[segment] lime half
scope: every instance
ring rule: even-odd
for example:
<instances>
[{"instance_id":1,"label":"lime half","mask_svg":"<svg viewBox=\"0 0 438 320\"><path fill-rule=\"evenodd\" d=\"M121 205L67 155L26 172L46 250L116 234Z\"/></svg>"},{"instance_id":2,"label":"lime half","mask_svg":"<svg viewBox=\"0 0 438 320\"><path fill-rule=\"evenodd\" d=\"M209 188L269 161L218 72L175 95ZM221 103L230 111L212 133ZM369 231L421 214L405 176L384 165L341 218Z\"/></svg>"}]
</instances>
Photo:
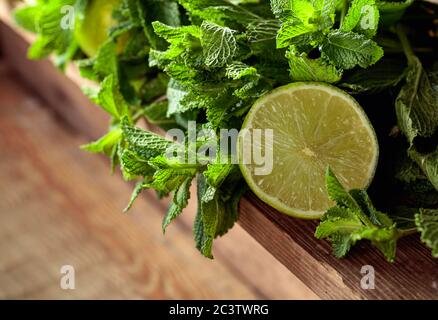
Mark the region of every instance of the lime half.
<instances>
[{"instance_id":1,"label":"lime half","mask_svg":"<svg viewBox=\"0 0 438 320\"><path fill-rule=\"evenodd\" d=\"M275 89L258 100L247 115L238 138L238 157L241 170L245 179L254 193L265 202L283 213L297 217L311 219L320 217L333 203L328 197L325 184L325 172L329 165L346 188L367 188L373 178L378 158L378 145L375 132L363 109L352 97L341 90L325 83L295 83Z\"/></svg>"}]
</instances>

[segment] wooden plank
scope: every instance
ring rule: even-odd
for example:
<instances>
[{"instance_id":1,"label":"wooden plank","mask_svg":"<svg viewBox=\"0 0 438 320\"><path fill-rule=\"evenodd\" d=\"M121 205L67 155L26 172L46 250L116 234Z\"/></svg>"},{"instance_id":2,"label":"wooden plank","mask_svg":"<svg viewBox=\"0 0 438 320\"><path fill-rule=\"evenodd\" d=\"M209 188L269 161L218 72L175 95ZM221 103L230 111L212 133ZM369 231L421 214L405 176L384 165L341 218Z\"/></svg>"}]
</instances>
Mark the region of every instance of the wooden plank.
<instances>
[{"instance_id":1,"label":"wooden plank","mask_svg":"<svg viewBox=\"0 0 438 320\"><path fill-rule=\"evenodd\" d=\"M338 299L438 299L438 260L431 257L430 250L421 244L417 235L399 240L396 263L389 264L378 251L366 243L362 243L354 249L348 258L340 260L332 256L330 246L327 242L318 240L312 236L317 222L295 219L281 214L258 199L251 193L240 202L240 225L276 257L321 298ZM362 290L360 283L363 276L361 269L365 265L374 267L375 275L375 290Z\"/></svg>"},{"instance_id":2,"label":"wooden plank","mask_svg":"<svg viewBox=\"0 0 438 320\"><path fill-rule=\"evenodd\" d=\"M321 298L342 299L361 299L365 298L376 299L438 299L438 262L431 257L430 251L421 244L416 235L400 241L397 260L394 264L388 264L377 251L366 244L361 244L347 259L339 260L331 257L329 243L316 240L313 235L316 222L298 220L283 215L263 203L254 196L250 194L243 199L240 206L240 219L239 224L253 237L307 286ZM361 268L366 265L373 266L375 270L376 282L374 290L365 290L361 288L360 281L362 277Z\"/></svg>"}]
</instances>

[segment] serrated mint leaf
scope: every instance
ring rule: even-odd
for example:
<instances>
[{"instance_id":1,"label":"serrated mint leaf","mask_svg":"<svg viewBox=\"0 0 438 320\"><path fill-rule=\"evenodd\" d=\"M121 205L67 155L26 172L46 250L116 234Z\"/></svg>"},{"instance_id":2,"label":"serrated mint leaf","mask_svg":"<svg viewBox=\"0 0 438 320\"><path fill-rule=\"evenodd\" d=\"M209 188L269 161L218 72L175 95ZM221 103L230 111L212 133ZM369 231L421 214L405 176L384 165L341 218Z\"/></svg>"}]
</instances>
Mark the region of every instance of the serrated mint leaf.
<instances>
[{"instance_id":1,"label":"serrated mint leaf","mask_svg":"<svg viewBox=\"0 0 438 320\"><path fill-rule=\"evenodd\" d=\"M327 37L321 47L321 50L323 57L327 58L330 62L339 68L346 69L351 69L357 66L364 68L366 68L376 63L383 55L383 50L373 41L367 38L366 36L352 32L344 32L336 30L338 31L333 31L327 35Z\"/></svg>"},{"instance_id":2,"label":"serrated mint leaf","mask_svg":"<svg viewBox=\"0 0 438 320\"><path fill-rule=\"evenodd\" d=\"M179 44L184 42L188 40L187 37L189 35L200 38L201 31L199 27L194 25L176 27L167 25L159 21L153 21L152 25L156 34L163 38L167 41L172 44Z\"/></svg>"},{"instance_id":3,"label":"serrated mint leaf","mask_svg":"<svg viewBox=\"0 0 438 320\"><path fill-rule=\"evenodd\" d=\"M397 86L406 76L406 67L404 62L387 59L383 58L374 65L366 69L361 68L354 71L342 79L344 80L338 85L353 94L365 93L372 94L380 92Z\"/></svg>"},{"instance_id":4,"label":"serrated mint leaf","mask_svg":"<svg viewBox=\"0 0 438 320\"><path fill-rule=\"evenodd\" d=\"M101 84L101 87L97 95L95 102L111 115L117 119L120 119L124 117L129 116L129 107L120 92L120 88L117 80L113 74L111 74L104 79Z\"/></svg>"},{"instance_id":5,"label":"serrated mint leaf","mask_svg":"<svg viewBox=\"0 0 438 320\"><path fill-rule=\"evenodd\" d=\"M136 184L136 185L131 196L130 200L128 204L124 210L125 213L129 211L134 203L136 199L137 199L141 192L144 188L144 184L143 181L141 181Z\"/></svg>"},{"instance_id":6,"label":"serrated mint leaf","mask_svg":"<svg viewBox=\"0 0 438 320\"><path fill-rule=\"evenodd\" d=\"M277 48L284 48L295 44L299 45L309 39L310 41L312 36L317 30L315 26L311 24L306 24L300 21L288 21L283 23L277 35Z\"/></svg>"},{"instance_id":7,"label":"serrated mint leaf","mask_svg":"<svg viewBox=\"0 0 438 320\"><path fill-rule=\"evenodd\" d=\"M81 145L81 149L91 152L96 153L101 153L105 154L109 156L110 155L115 144L117 144L120 140L122 136L122 130L119 128L115 128L109 131L109 132L99 139L95 141L85 145Z\"/></svg>"},{"instance_id":8,"label":"serrated mint leaf","mask_svg":"<svg viewBox=\"0 0 438 320\"><path fill-rule=\"evenodd\" d=\"M357 33L363 34L369 38L373 38L377 31L379 20L379 12L375 0L353 0L350 5L348 12L343 21L340 30L346 32L353 31Z\"/></svg>"},{"instance_id":9,"label":"serrated mint leaf","mask_svg":"<svg viewBox=\"0 0 438 320\"><path fill-rule=\"evenodd\" d=\"M229 174L220 184L220 187L217 189L208 185L206 177L201 174L197 176L198 196L198 210L194 227L194 234L197 247L205 257L213 258L212 251L213 240L217 237L225 234L234 224L238 218L238 206L241 196L246 190L245 184L242 182L242 178L238 169L233 174ZM223 178L219 178L217 182ZM222 174L217 175L222 177Z\"/></svg>"},{"instance_id":10,"label":"serrated mint leaf","mask_svg":"<svg viewBox=\"0 0 438 320\"><path fill-rule=\"evenodd\" d=\"M101 45L95 56L93 60L93 71L98 77L102 79L110 75L117 76L118 72L118 62L116 52L116 44L113 39L109 39Z\"/></svg>"},{"instance_id":11,"label":"serrated mint leaf","mask_svg":"<svg viewBox=\"0 0 438 320\"><path fill-rule=\"evenodd\" d=\"M248 39L252 43L265 43L269 41L275 40L277 33L280 28L280 21L272 19L274 20L266 20L258 21L251 23L246 26ZM269 46L270 48L271 44L270 42Z\"/></svg>"},{"instance_id":12,"label":"serrated mint leaf","mask_svg":"<svg viewBox=\"0 0 438 320\"><path fill-rule=\"evenodd\" d=\"M413 148L408 151L409 156L416 162L428 179L433 186L438 192L438 149L432 152L425 154L420 153Z\"/></svg>"},{"instance_id":13,"label":"serrated mint leaf","mask_svg":"<svg viewBox=\"0 0 438 320\"><path fill-rule=\"evenodd\" d=\"M170 205L166 215L163 220L162 227L164 233L167 227L174 219L180 215L183 209L187 207L190 196L190 188L193 177L187 177L174 193L173 199Z\"/></svg>"},{"instance_id":14,"label":"serrated mint leaf","mask_svg":"<svg viewBox=\"0 0 438 320\"><path fill-rule=\"evenodd\" d=\"M377 211L368 195L366 191L362 190L354 189L349 191L350 194L365 215L370 218L371 222L375 225L381 227L390 227L394 225L394 222L389 217L389 216L381 212Z\"/></svg>"},{"instance_id":15,"label":"serrated mint leaf","mask_svg":"<svg viewBox=\"0 0 438 320\"><path fill-rule=\"evenodd\" d=\"M169 82L167 89L167 96L168 102L167 117L171 116L177 113L182 113L191 109L198 106L191 104L184 104L183 99L188 95L187 88L178 82L173 79L172 78Z\"/></svg>"},{"instance_id":16,"label":"serrated mint leaf","mask_svg":"<svg viewBox=\"0 0 438 320\"><path fill-rule=\"evenodd\" d=\"M421 234L421 239L428 247L432 249L432 253L433 257L438 258L438 209L420 209L419 213L415 215L415 222Z\"/></svg>"},{"instance_id":17,"label":"serrated mint leaf","mask_svg":"<svg viewBox=\"0 0 438 320\"><path fill-rule=\"evenodd\" d=\"M146 187L161 191L165 193L171 192L179 187L187 178L192 177L196 174L196 168L168 168L166 169L161 169L157 170L153 177L152 182L146 183Z\"/></svg>"},{"instance_id":18,"label":"serrated mint leaf","mask_svg":"<svg viewBox=\"0 0 438 320\"><path fill-rule=\"evenodd\" d=\"M330 236L336 233L345 234L349 234L362 228L363 226L362 222L357 217L350 209L339 207L331 207L324 216L316 230L315 235L318 238L325 238Z\"/></svg>"},{"instance_id":19,"label":"serrated mint leaf","mask_svg":"<svg viewBox=\"0 0 438 320\"><path fill-rule=\"evenodd\" d=\"M158 135L136 127L132 126L125 122L122 125L123 135L126 140L129 144L129 148L131 148L137 152L142 158L148 160L161 155L164 154L168 147L169 147L174 143Z\"/></svg>"},{"instance_id":20,"label":"serrated mint leaf","mask_svg":"<svg viewBox=\"0 0 438 320\"><path fill-rule=\"evenodd\" d=\"M332 27L334 20L335 5L333 0L318 0L314 1L296 0L292 0L288 2L278 1L270 2L273 10L282 22L281 27L277 35L277 48L283 48L292 45L299 45L312 44L320 39L321 32Z\"/></svg>"},{"instance_id":21,"label":"serrated mint leaf","mask_svg":"<svg viewBox=\"0 0 438 320\"><path fill-rule=\"evenodd\" d=\"M271 8L272 12L278 17L282 17L281 16L285 11L289 11L291 10L291 6L290 5L291 1L289 0L270 0Z\"/></svg>"},{"instance_id":22,"label":"serrated mint leaf","mask_svg":"<svg viewBox=\"0 0 438 320\"><path fill-rule=\"evenodd\" d=\"M178 0L179 3L191 14L204 20L207 20L222 25L228 22L243 24L249 23L256 20L262 19L260 16L242 7L235 4L231 1L225 0Z\"/></svg>"},{"instance_id":23,"label":"serrated mint leaf","mask_svg":"<svg viewBox=\"0 0 438 320\"><path fill-rule=\"evenodd\" d=\"M291 79L295 81L318 81L331 83L338 82L341 78L342 72L336 69L336 67L325 62L321 59L312 59L308 58L306 54L298 54L291 51L287 51L286 57L289 63Z\"/></svg>"},{"instance_id":24,"label":"serrated mint leaf","mask_svg":"<svg viewBox=\"0 0 438 320\"><path fill-rule=\"evenodd\" d=\"M336 257L341 257L345 256L353 245L358 241L363 239L368 240L384 254L388 261L392 262L395 257L396 242L400 234L392 220L385 214L376 210L365 191L361 190L352 190L347 192L332 171L328 168L326 177L327 181L327 190L330 198L337 202L337 206L330 208L323 216L320 223L315 232L316 238L327 238L332 242L333 252Z\"/></svg>"},{"instance_id":25,"label":"serrated mint leaf","mask_svg":"<svg viewBox=\"0 0 438 320\"><path fill-rule=\"evenodd\" d=\"M75 7L76 0L55 0L53 1L40 1L31 9L19 9L16 13L16 20L33 31L33 28L37 33L37 38L28 50L28 56L32 59L39 59L44 58L53 53L61 55L72 49L72 46L76 46L73 35L73 30L68 26L76 21L69 21L62 8L66 6ZM34 15L34 23L35 25L32 29L32 20L30 15L38 9L38 14ZM76 7L79 15L81 7Z\"/></svg>"},{"instance_id":26,"label":"serrated mint leaf","mask_svg":"<svg viewBox=\"0 0 438 320\"><path fill-rule=\"evenodd\" d=\"M204 175L208 184L208 185L212 186L218 189L221 185L229 175L235 168L236 166L232 164L226 164L216 163L214 164L208 164L207 169L204 173Z\"/></svg>"},{"instance_id":27,"label":"serrated mint leaf","mask_svg":"<svg viewBox=\"0 0 438 320\"><path fill-rule=\"evenodd\" d=\"M343 186L330 168L328 168L326 174L326 185L329 198L334 201L339 205L343 207L350 208L354 210L359 209L357 204L353 197L349 193Z\"/></svg>"},{"instance_id":28,"label":"serrated mint leaf","mask_svg":"<svg viewBox=\"0 0 438 320\"><path fill-rule=\"evenodd\" d=\"M209 67L221 67L231 61L237 50L237 43L234 35L235 31L227 27L224 27L205 21L201 25L201 42L204 54L205 61L205 65Z\"/></svg>"},{"instance_id":29,"label":"serrated mint leaf","mask_svg":"<svg viewBox=\"0 0 438 320\"><path fill-rule=\"evenodd\" d=\"M236 80L241 79L241 78L250 76L251 77L259 77L259 74L257 73L257 69L254 67L241 62L235 62L231 64L229 64L226 68L226 76L231 79Z\"/></svg>"},{"instance_id":30,"label":"serrated mint leaf","mask_svg":"<svg viewBox=\"0 0 438 320\"><path fill-rule=\"evenodd\" d=\"M120 165L123 176L126 180L130 180L135 179L141 176L145 177L153 175L155 171L149 164L147 160L143 158L134 151L129 149L119 149L119 157Z\"/></svg>"},{"instance_id":31,"label":"serrated mint leaf","mask_svg":"<svg viewBox=\"0 0 438 320\"><path fill-rule=\"evenodd\" d=\"M405 84L402 88L396 100L396 110L399 127L408 139L411 144L417 136L430 137L436 130L438 126L438 108L436 107L438 102L438 94L433 89L431 85L430 80L421 63L416 56L408 56L409 65Z\"/></svg>"},{"instance_id":32,"label":"serrated mint leaf","mask_svg":"<svg viewBox=\"0 0 438 320\"><path fill-rule=\"evenodd\" d=\"M331 238L333 249L333 255L338 258L342 258L345 257L350 250L354 243L350 235L336 234L335 234L331 236Z\"/></svg>"},{"instance_id":33,"label":"serrated mint leaf","mask_svg":"<svg viewBox=\"0 0 438 320\"><path fill-rule=\"evenodd\" d=\"M400 91L395 103L398 126L406 137L409 143L408 154L419 166L437 191L438 189L438 152L435 141L430 141L431 145L435 147L428 152L419 152L417 144L418 138L433 140L433 136L438 128L438 91L435 84L431 82L436 80L432 72L432 78L429 78L420 61L414 54L404 31L399 27L397 31L408 61L408 70L405 84Z\"/></svg>"}]
</instances>

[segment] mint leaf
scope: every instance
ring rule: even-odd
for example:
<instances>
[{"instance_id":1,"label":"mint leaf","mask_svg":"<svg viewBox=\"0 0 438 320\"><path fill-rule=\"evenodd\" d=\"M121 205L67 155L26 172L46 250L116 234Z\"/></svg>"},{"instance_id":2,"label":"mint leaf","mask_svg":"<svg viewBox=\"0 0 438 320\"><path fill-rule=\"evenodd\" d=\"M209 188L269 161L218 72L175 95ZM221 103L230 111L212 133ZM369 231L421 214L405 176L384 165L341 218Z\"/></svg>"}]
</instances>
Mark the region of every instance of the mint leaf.
<instances>
[{"instance_id":1,"label":"mint leaf","mask_svg":"<svg viewBox=\"0 0 438 320\"><path fill-rule=\"evenodd\" d=\"M208 185L212 186L216 188L219 188L232 171L236 169L236 165L230 164L226 164L214 163L212 164L208 164L207 169L204 173L204 175L208 184Z\"/></svg>"},{"instance_id":2,"label":"mint leaf","mask_svg":"<svg viewBox=\"0 0 438 320\"><path fill-rule=\"evenodd\" d=\"M90 152L97 153L101 153L105 154L109 156L110 155L112 151L114 146L121 140L122 134L122 130L119 128L115 128L109 131L109 132L99 139L95 141L85 145L81 146L82 149Z\"/></svg>"},{"instance_id":3,"label":"mint leaf","mask_svg":"<svg viewBox=\"0 0 438 320\"><path fill-rule=\"evenodd\" d=\"M38 32L37 39L28 50L28 56L32 59L39 59L44 58L53 52L57 54L61 55L77 47L74 41L72 28L67 27L75 21L66 21L65 13L62 9L65 5L75 6L76 0L53 0L51 1L40 1L30 9L20 9L15 13L16 21L31 30ZM75 7L79 15L82 11L80 6ZM35 14L32 21L32 16L29 16Z\"/></svg>"},{"instance_id":4,"label":"mint leaf","mask_svg":"<svg viewBox=\"0 0 438 320\"><path fill-rule=\"evenodd\" d=\"M151 167L146 159L144 159L134 151L130 149L119 149L119 155L118 155L120 163L121 170L126 181L127 180L132 180L142 176L145 177L154 175L155 170Z\"/></svg>"},{"instance_id":5,"label":"mint leaf","mask_svg":"<svg viewBox=\"0 0 438 320\"><path fill-rule=\"evenodd\" d=\"M113 74L111 74L104 79L101 84L100 90L97 92L97 96L92 100L96 103L115 118L117 119L121 119L130 115L129 111L129 107L120 92L120 88L117 80Z\"/></svg>"},{"instance_id":6,"label":"mint leaf","mask_svg":"<svg viewBox=\"0 0 438 320\"><path fill-rule=\"evenodd\" d=\"M136 185L131 196L130 200L128 204L124 210L124 212L126 212L130 210L136 199L137 199L141 192L144 188L144 183L145 182L141 181L136 184Z\"/></svg>"},{"instance_id":7,"label":"mint leaf","mask_svg":"<svg viewBox=\"0 0 438 320\"><path fill-rule=\"evenodd\" d=\"M375 0L353 0L350 5L348 12L343 21L340 30L346 32L353 31L357 33L363 34L369 38L373 38L377 31L379 19L379 11Z\"/></svg>"},{"instance_id":8,"label":"mint leaf","mask_svg":"<svg viewBox=\"0 0 438 320\"><path fill-rule=\"evenodd\" d=\"M149 164L156 169L151 182L145 184L148 188L152 188L165 193L169 193L173 191L178 189L184 182L188 177L193 178L196 173L197 173L198 169L197 165L187 164L169 161L165 156L159 156L151 160Z\"/></svg>"},{"instance_id":9,"label":"mint leaf","mask_svg":"<svg viewBox=\"0 0 438 320\"><path fill-rule=\"evenodd\" d=\"M92 60L93 66L93 70L96 75L99 79L103 79L108 76L112 75L117 78L118 72L118 62L116 54L116 44L113 39L110 38L104 43L102 45L99 49L96 55Z\"/></svg>"},{"instance_id":10,"label":"mint leaf","mask_svg":"<svg viewBox=\"0 0 438 320\"><path fill-rule=\"evenodd\" d=\"M122 126L123 134L124 137L128 143L130 148L137 152L143 159L149 160L153 158L161 155L165 153L167 149L174 143L158 135L130 125L125 121Z\"/></svg>"},{"instance_id":11,"label":"mint leaf","mask_svg":"<svg viewBox=\"0 0 438 320\"><path fill-rule=\"evenodd\" d=\"M354 210L359 208L359 207L354 198L350 194L343 186L330 168L328 168L326 174L326 184L328 195L331 200L336 202L340 207L350 208Z\"/></svg>"},{"instance_id":12,"label":"mint leaf","mask_svg":"<svg viewBox=\"0 0 438 320\"><path fill-rule=\"evenodd\" d=\"M250 66L242 62L235 62L228 65L227 64L226 71L226 76L231 79L236 80L240 79L244 77L261 77L258 73L256 68L252 66Z\"/></svg>"},{"instance_id":13,"label":"mint leaf","mask_svg":"<svg viewBox=\"0 0 438 320\"><path fill-rule=\"evenodd\" d=\"M311 42L316 38L316 32L317 30L315 26L311 24L306 24L300 21L290 21L283 23L277 35L277 48L284 48L294 44L301 45L308 41Z\"/></svg>"},{"instance_id":14,"label":"mint leaf","mask_svg":"<svg viewBox=\"0 0 438 320\"><path fill-rule=\"evenodd\" d=\"M198 209L194 226L194 234L196 246L205 257L213 258L212 251L213 241L216 237L224 235L234 224L238 217L238 206L241 196L246 190L238 170L225 173L216 166L209 168L210 172L207 179L204 175L198 175L197 179L198 185ZM208 181L217 185L218 189L209 186ZM213 194L208 194L212 192L213 190Z\"/></svg>"},{"instance_id":15,"label":"mint leaf","mask_svg":"<svg viewBox=\"0 0 438 320\"><path fill-rule=\"evenodd\" d=\"M210 21L220 25L231 22L239 24L244 24L252 22L252 21L262 19L259 15L250 11L227 0L177 0L181 5L194 16L201 18L201 19Z\"/></svg>"},{"instance_id":16,"label":"mint leaf","mask_svg":"<svg viewBox=\"0 0 438 320\"><path fill-rule=\"evenodd\" d=\"M295 81L319 81L331 83L337 82L341 79L342 73L333 66L325 62L321 59L312 59L308 58L306 54L297 54L292 51L288 51L286 55L289 62L291 79Z\"/></svg>"},{"instance_id":17,"label":"mint leaf","mask_svg":"<svg viewBox=\"0 0 438 320\"><path fill-rule=\"evenodd\" d=\"M277 48L283 48L292 45L305 45L310 43L312 45L316 43L320 40L321 32L332 27L334 23L334 18L335 6L333 0L319 0L313 1L295 0L288 1L271 1L271 5L274 13L282 20L282 24L277 36Z\"/></svg>"},{"instance_id":18,"label":"mint leaf","mask_svg":"<svg viewBox=\"0 0 438 320\"><path fill-rule=\"evenodd\" d=\"M223 27L209 22L204 21L201 26L201 42L203 49L205 60L205 65L208 67L220 67L225 65L233 58L236 53L237 47L236 40L234 36L235 31L234 31L227 27Z\"/></svg>"},{"instance_id":19,"label":"mint leaf","mask_svg":"<svg viewBox=\"0 0 438 320\"><path fill-rule=\"evenodd\" d=\"M419 213L415 215L415 222L421 234L421 239L428 247L432 249L432 253L433 257L438 258L438 210L434 209L420 209Z\"/></svg>"},{"instance_id":20,"label":"mint leaf","mask_svg":"<svg viewBox=\"0 0 438 320\"><path fill-rule=\"evenodd\" d=\"M396 242L401 235L397 229L395 223L385 214L376 210L373 205L366 192L362 190L352 190L347 192L332 171L328 168L326 177L327 183L327 189L330 199L336 201L337 205L329 209L323 216L320 223L315 232L316 238L328 238L332 243L334 255L339 258L344 257L355 243L360 240L368 240L385 255L388 261L392 262L395 258Z\"/></svg>"},{"instance_id":21,"label":"mint leaf","mask_svg":"<svg viewBox=\"0 0 438 320\"><path fill-rule=\"evenodd\" d=\"M406 68L405 64L399 61L391 60L383 58L374 65L366 69L357 69L345 77L339 85L346 90L354 94L364 93L371 94L378 93L395 87L406 78Z\"/></svg>"},{"instance_id":22,"label":"mint leaf","mask_svg":"<svg viewBox=\"0 0 438 320\"><path fill-rule=\"evenodd\" d=\"M408 152L409 156L415 161L422 170L432 185L438 190L438 148L434 151L427 154L423 154L419 152L412 148Z\"/></svg>"},{"instance_id":23,"label":"mint leaf","mask_svg":"<svg viewBox=\"0 0 438 320\"><path fill-rule=\"evenodd\" d=\"M164 233L167 227L182 211L188 205L188 201L190 197L190 187L193 177L187 177L174 193L173 199L171 203L167 213L163 220L162 227Z\"/></svg>"},{"instance_id":24,"label":"mint leaf","mask_svg":"<svg viewBox=\"0 0 438 320\"><path fill-rule=\"evenodd\" d=\"M438 100L438 93L432 89L430 80L421 63L416 56L409 56L409 65L406 79L406 83L402 88L396 100L396 110L399 126L408 139L412 144L416 136L429 137L434 133L438 126L438 108L435 107Z\"/></svg>"},{"instance_id":25,"label":"mint leaf","mask_svg":"<svg viewBox=\"0 0 438 320\"><path fill-rule=\"evenodd\" d=\"M437 106L438 98L438 90L431 84L431 79L435 81L435 77L429 78L420 61L413 53L408 40L404 32L400 26L397 31L405 52L406 57L408 61L408 70L405 84L400 91L395 103L397 119L399 127L406 137L409 143L408 154L418 165L434 186L438 191L438 150L436 147L428 153L423 153L419 152L417 144L418 138L423 138L431 140L438 127L438 110ZM436 146L436 143L431 141L432 145Z\"/></svg>"},{"instance_id":26,"label":"mint leaf","mask_svg":"<svg viewBox=\"0 0 438 320\"><path fill-rule=\"evenodd\" d=\"M333 64L339 68L346 69L351 69L357 66L364 68L366 68L376 63L383 55L383 50L373 41L367 38L366 36L352 32L344 32L336 30L338 31L333 31L327 35L327 37L321 47L322 56L328 59Z\"/></svg>"}]
</instances>

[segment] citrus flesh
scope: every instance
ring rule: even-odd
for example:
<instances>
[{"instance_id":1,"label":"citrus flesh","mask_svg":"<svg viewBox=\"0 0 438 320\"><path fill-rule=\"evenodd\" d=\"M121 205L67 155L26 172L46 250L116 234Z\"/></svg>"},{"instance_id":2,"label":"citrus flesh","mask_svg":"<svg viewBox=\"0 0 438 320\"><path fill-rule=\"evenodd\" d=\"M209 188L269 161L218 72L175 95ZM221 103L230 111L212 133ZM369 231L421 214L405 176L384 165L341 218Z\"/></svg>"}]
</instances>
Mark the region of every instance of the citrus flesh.
<instances>
[{"instance_id":1,"label":"citrus flesh","mask_svg":"<svg viewBox=\"0 0 438 320\"><path fill-rule=\"evenodd\" d=\"M252 191L265 202L285 214L308 219L318 218L330 207L334 204L328 197L325 182L325 173L328 165L347 189L359 188L363 189L367 187L373 178L378 158L378 145L375 132L366 115L358 103L350 96L341 90L329 85L320 83L294 83L275 89L255 102L245 120L238 141L239 164L243 175ZM266 156L272 151L272 170L266 174L257 173L260 166L252 161L243 161L243 151L253 147L257 144L266 161L270 161ZM254 129L261 129L261 143L255 143L245 138L245 134L255 137ZM273 137L273 144L265 144L266 140L266 129L272 129Z\"/></svg>"}]
</instances>

